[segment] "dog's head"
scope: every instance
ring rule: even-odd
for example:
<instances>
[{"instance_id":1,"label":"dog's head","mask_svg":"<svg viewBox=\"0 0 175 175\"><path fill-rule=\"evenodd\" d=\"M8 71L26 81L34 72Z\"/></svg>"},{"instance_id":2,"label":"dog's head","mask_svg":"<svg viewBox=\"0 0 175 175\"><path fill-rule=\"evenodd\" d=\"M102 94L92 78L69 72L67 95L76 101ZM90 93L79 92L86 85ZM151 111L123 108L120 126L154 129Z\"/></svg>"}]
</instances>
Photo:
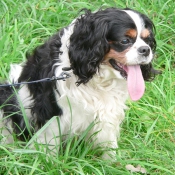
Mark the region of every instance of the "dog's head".
<instances>
[{"instance_id":1,"label":"dog's head","mask_svg":"<svg viewBox=\"0 0 175 175\"><path fill-rule=\"evenodd\" d=\"M73 33L70 38L69 55L71 64L74 74L77 75L78 79L77 83L79 84L88 82L99 69L101 63L107 66L115 71L119 71L123 78L127 79L128 87L129 92L132 99L135 100L139 99L143 94L144 90L144 80L149 80L156 74L152 66L151 62L153 58L156 47L156 42L154 36L154 25L150 19L145 15L130 9L125 9L107 8L109 9L101 10L95 13L92 13L86 9L86 13L76 20L74 24L74 29Z\"/></svg>"}]
</instances>

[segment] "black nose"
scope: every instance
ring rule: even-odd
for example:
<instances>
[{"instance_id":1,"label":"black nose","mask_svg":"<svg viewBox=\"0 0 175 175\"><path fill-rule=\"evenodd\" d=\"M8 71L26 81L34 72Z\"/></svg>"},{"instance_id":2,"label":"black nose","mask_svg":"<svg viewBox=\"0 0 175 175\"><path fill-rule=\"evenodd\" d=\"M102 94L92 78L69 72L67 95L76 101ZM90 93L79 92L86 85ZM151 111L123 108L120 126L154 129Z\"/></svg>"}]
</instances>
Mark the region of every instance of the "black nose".
<instances>
[{"instance_id":1,"label":"black nose","mask_svg":"<svg viewBox=\"0 0 175 175\"><path fill-rule=\"evenodd\" d=\"M138 48L138 52L140 55L147 56L150 54L150 48L147 46L140 46L142 47Z\"/></svg>"}]
</instances>

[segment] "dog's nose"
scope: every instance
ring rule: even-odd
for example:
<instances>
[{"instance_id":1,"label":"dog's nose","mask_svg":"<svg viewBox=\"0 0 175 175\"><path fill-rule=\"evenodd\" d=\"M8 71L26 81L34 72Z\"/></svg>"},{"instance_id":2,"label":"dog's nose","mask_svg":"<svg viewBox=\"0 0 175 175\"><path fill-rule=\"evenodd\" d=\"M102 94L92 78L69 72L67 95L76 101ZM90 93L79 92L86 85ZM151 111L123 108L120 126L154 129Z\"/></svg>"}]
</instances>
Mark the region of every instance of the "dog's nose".
<instances>
[{"instance_id":1,"label":"dog's nose","mask_svg":"<svg viewBox=\"0 0 175 175\"><path fill-rule=\"evenodd\" d=\"M150 53L150 48L147 46L142 46L138 48L138 51L139 55L146 56L148 56Z\"/></svg>"}]
</instances>

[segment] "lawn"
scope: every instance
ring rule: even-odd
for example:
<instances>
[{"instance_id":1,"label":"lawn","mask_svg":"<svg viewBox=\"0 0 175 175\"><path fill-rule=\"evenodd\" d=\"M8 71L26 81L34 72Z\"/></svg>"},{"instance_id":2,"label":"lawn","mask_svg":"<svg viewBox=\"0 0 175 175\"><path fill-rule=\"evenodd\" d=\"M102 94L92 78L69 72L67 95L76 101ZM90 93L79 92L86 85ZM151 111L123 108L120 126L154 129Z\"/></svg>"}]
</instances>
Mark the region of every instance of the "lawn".
<instances>
[{"instance_id":1,"label":"lawn","mask_svg":"<svg viewBox=\"0 0 175 175\"><path fill-rule=\"evenodd\" d=\"M45 152L29 149L27 146L15 141L14 145L0 145L0 174L5 175L29 175L48 174L52 175L59 174L86 174L108 175L112 174L117 175L133 174L125 169L126 164L131 164L135 166L140 165L146 169L149 175L166 175L175 174L175 5L174 0L97 0L90 1L88 0L43 0L39 1L35 0L1 0L0 5L0 81L8 78L8 72L11 63L17 63L25 61L25 56L26 52L31 50L44 41L58 30L66 26L78 15L78 11L83 8L88 8L92 10L98 9L102 6L107 7L129 7L139 11L147 15L153 20L156 27L156 33L157 47L154 65L157 69L162 71L162 74L157 76L153 82L146 83L146 92L143 98L137 102L127 101L129 109L126 112L126 117L121 127L121 135L119 141L119 147L117 150L117 161L112 163L102 160L96 156L99 150L91 150L92 144L84 142L84 138L87 130L81 138L70 138L66 147L57 154L46 154Z\"/></svg>"}]
</instances>

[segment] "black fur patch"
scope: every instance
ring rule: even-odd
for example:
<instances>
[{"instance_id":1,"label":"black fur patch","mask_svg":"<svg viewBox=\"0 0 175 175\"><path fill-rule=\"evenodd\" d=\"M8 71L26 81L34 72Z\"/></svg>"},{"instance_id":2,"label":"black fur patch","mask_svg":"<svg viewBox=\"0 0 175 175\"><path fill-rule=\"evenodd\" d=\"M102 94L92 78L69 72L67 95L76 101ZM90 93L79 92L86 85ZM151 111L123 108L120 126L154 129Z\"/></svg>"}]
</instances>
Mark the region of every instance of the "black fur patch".
<instances>
[{"instance_id":1,"label":"black fur patch","mask_svg":"<svg viewBox=\"0 0 175 175\"><path fill-rule=\"evenodd\" d=\"M63 34L63 30L55 35L49 40L42 45L36 48L32 54L27 54L27 61L19 78L18 82L29 81L33 81L45 78L49 78L53 77L56 66L53 68L53 64L60 62L59 55L61 54L60 50L61 44L61 37ZM45 124L47 120L51 119L54 116L61 116L63 112L61 108L59 107L55 97L54 90L56 87L56 81L51 82L42 82L31 84L26 85L28 88L33 101L35 101L30 106L32 114L34 118L30 120L31 128L39 128ZM15 94L12 87L5 87L0 89L0 94L1 96L0 101L0 105L2 105L3 112L5 116L9 115L11 119L13 124L14 132L19 135L23 131L25 138L29 138L29 133L27 129L21 112L20 107ZM20 139L24 141L24 136L23 138L21 134Z\"/></svg>"}]
</instances>

